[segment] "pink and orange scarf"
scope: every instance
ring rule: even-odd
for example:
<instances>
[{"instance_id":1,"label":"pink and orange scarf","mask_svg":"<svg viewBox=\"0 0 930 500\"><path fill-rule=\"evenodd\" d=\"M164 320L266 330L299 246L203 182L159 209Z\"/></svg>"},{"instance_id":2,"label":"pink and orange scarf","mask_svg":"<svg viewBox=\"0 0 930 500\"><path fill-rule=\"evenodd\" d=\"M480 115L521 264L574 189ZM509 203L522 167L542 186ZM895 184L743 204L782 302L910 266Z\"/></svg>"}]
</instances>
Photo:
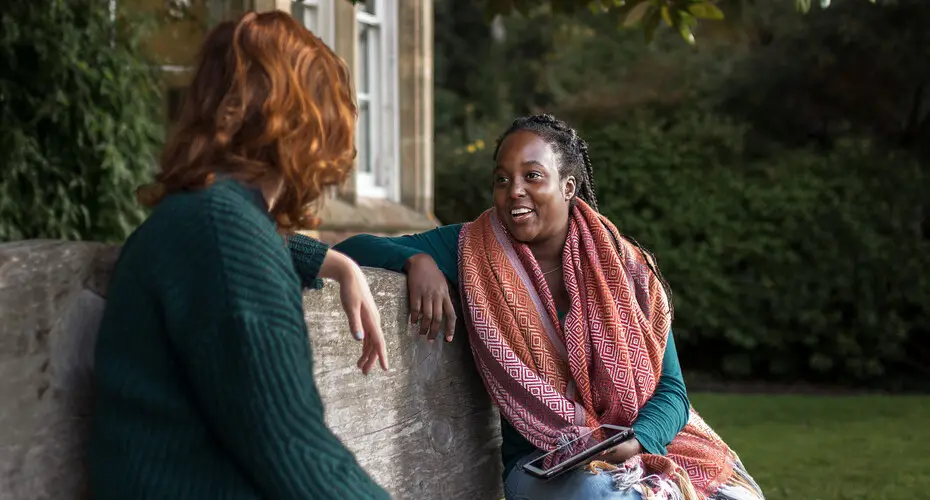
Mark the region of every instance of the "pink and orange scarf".
<instances>
[{"instance_id":1,"label":"pink and orange scarf","mask_svg":"<svg viewBox=\"0 0 930 500\"><path fill-rule=\"evenodd\" d=\"M537 448L548 451L602 423L631 426L655 390L660 376L671 320L669 302L657 277L650 271L641 252L618 232L615 226L579 199L570 213L570 224L563 260L563 278L572 303L562 326L541 270L528 247L512 240L492 208L462 229L459 244L460 281L471 345L481 376L495 404L512 425ZM668 447L668 456L641 455L649 473L659 473L675 482L687 500L709 498L738 474L733 473L739 459L692 408L689 422Z\"/></svg>"}]
</instances>

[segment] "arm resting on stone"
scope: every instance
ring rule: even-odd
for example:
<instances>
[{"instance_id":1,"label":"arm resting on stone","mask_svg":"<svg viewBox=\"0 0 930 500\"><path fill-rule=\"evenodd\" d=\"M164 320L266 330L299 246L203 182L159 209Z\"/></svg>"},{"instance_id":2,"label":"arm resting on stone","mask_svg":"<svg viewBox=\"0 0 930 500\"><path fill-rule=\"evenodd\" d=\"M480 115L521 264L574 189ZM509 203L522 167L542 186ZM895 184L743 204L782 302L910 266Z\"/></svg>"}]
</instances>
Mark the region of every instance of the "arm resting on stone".
<instances>
[{"instance_id":1,"label":"arm resting on stone","mask_svg":"<svg viewBox=\"0 0 930 500\"><path fill-rule=\"evenodd\" d=\"M386 269L404 273L407 262L412 256L423 253L430 255L448 280L454 284L458 283L458 239L462 224L454 224L440 227L423 233L398 237L381 237L365 234L354 236L334 246L335 249L349 256L361 266Z\"/></svg>"}]
</instances>

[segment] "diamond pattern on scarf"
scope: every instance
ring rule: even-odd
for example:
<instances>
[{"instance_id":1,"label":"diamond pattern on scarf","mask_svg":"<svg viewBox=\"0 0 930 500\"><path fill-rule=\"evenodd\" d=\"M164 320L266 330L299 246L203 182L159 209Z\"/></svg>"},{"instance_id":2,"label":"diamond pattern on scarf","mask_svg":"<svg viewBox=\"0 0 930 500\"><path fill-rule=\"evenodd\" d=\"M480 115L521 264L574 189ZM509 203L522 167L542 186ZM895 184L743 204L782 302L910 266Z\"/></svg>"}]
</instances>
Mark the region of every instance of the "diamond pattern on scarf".
<instances>
[{"instance_id":1,"label":"diamond pattern on scarf","mask_svg":"<svg viewBox=\"0 0 930 500\"><path fill-rule=\"evenodd\" d=\"M651 272L641 252L618 232L615 226L579 199L571 211L568 237L563 258L563 279L571 301L563 329L541 270L528 247L507 237L492 208L462 229L459 242L460 279L467 326L476 363L492 399L511 424L536 447L545 451L556 448L559 440L572 439L602 423L631 426L657 386L671 323L669 302L657 277ZM710 497L733 473L733 456L727 446L692 408L689 422L668 447L668 456L641 455L649 471L688 481L703 497ZM584 426L575 425L575 402L567 396L569 381L574 381L576 398L584 410ZM568 359L564 359L553 342L563 341ZM558 339L550 339L545 330L554 326ZM533 302L532 291L542 300L542 310ZM523 265L523 270L515 269L514 262Z\"/></svg>"}]
</instances>

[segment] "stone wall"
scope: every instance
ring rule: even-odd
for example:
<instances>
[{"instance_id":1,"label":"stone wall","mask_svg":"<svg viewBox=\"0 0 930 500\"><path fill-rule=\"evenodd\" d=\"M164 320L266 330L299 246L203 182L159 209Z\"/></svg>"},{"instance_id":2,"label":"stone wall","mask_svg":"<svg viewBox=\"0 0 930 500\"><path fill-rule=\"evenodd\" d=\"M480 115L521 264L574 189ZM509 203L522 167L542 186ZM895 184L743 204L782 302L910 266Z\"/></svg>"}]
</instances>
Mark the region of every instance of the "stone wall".
<instances>
[{"instance_id":1,"label":"stone wall","mask_svg":"<svg viewBox=\"0 0 930 500\"><path fill-rule=\"evenodd\" d=\"M405 281L401 275L377 270L365 270L381 311L392 370L363 377L354 366L360 347L350 338L338 298L338 286L328 282L322 291L306 291L304 298L305 314L315 358L315 376L326 406L327 422L369 472L397 499L500 499L499 431L496 417L473 366L463 333L451 344L438 342L432 346L409 335L406 318ZM83 457L91 394L90 387L95 331L105 302L107 278L119 248L100 244L29 241L0 245L0 500L87 499Z\"/></svg>"}]
</instances>

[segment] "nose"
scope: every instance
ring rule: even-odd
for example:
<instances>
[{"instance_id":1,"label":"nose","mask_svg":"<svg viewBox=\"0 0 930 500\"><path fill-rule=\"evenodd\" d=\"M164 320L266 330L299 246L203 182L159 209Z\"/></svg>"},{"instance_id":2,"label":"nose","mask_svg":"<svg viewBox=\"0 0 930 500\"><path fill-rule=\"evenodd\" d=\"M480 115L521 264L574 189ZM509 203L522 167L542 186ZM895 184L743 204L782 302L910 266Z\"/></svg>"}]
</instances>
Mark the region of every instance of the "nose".
<instances>
[{"instance_id":1,"label":"nose","mask_svg":"<svg viewBox=\"0 0 930 500\"><path fill-rule=\"evenodd\" d=\"M512 182L509 190L509 196L514 199L518 199L526 196L526 192L522 182L519 180L515 180L517 181Z\"/></svg>"}]
</instances>

